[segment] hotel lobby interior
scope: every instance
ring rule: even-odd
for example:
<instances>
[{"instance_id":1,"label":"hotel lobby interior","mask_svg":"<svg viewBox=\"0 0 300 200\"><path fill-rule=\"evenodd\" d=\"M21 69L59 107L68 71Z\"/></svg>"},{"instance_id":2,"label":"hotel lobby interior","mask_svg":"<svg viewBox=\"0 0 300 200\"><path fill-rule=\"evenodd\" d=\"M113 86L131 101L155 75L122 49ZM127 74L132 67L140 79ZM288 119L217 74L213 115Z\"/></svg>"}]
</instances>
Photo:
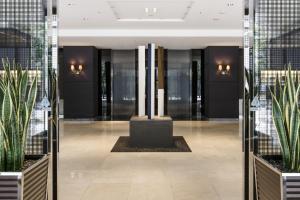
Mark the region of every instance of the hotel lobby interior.
<instances>
[{"instance_id":1,"label":"hotel lobby interior","mask_svg":"<svg viewBox=\"0 0 300 200\"><path fill-rule=\"evenodd\" d=\"M0 200L220 200L300 200L300 113L299 109L300 79L300 58L299 54L300 38L300 0L159 0L0 0L0 93Z\"/></svg>"},{"instance_id":2,"label":"hotel lobby interior","mask_svg":"<svg viewBox=\"0 0 300 200\"><path fill-rule=\"evenodd\" d=\"M217 200L221 199L240 200L243 196L243 158L239 116L239 100L243 98L242 80L243 76L243 2L235 1L229 6L225 1L218 5L217 1L206 2L196 1L162 1L158 2L134 1L113 1L96 3L81 1L62 1L59 5L60 26L59 33L59 66L63 66L60 70L60 98L64 106L60 134L59 173L58 178L60 198L74 200L115 199L144 200L156 199L167 200L202 199ZM182 137L189 150L168 148L168 134L174 137ZM150 67L153 63L154 82L148 82ZM171 131L165 123L166 116L171 118ZM133 116L146 120L139 125ZM121 137L130 139L118 146L118 142L122 142ZM80 74L69 73L72 68ZM151 86L154 93L148 93ZM78 11L81 15L73 16ZM153 100L147 97L153 95Z\"/></svg>"}]
</instances>

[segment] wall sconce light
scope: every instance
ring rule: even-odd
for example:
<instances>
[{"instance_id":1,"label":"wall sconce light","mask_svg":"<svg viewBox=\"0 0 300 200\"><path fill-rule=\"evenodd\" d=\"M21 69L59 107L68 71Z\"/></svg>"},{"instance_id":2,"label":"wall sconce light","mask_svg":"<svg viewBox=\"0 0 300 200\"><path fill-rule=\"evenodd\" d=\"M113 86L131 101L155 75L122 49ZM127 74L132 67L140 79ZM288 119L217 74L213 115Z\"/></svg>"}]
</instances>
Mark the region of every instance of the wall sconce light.
<instances>
[{"instance_id":1,"label":"wall sconce light","mask_svg":"<svg viewBox=\"0 0 300 200\"><path fill-rule=\"evenodd\" d=\"M82 73L83 69L83 65L82 64L78 65L77 69L76 66L77 65L71 64L70 67L71 70L73 74L74 74L78 75Z\"/></svg>"},{"instance_id":2,"label":"wall sconce light","mask_svg":"<svg viewBox=\"0 0 300 200\"><path fill-rule=\"evenodd\" d=\"M231 71L231 66L229 65L225 65L227 66L219 64L217 67L217 75L229 76Z\"/></svg>"}]
</instances>

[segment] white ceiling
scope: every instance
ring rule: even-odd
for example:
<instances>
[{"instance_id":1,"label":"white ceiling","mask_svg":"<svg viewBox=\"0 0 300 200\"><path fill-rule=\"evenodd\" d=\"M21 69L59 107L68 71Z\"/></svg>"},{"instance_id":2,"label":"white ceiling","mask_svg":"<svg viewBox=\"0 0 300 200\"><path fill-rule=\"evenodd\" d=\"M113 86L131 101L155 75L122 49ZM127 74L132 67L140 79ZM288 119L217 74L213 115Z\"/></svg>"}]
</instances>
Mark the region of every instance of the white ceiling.
<instances>
[{"instance_id":1,"label":"white ceiling","mask_svg":"<svg viewBox=\"0 0 300 200\"><path fill-rule=\"evenodd\" d=\"M243 0L159 0L161 1L150 0L146 1L140 0L59 0L59 33L61 46L72 45L92 45L101 48L126 49L136 48L136 46L154 42L167 48L181 49L200 48L210 45L230 45L241 46L243 33L242 29L243 21Z\"/></svg>"}]
</instances>

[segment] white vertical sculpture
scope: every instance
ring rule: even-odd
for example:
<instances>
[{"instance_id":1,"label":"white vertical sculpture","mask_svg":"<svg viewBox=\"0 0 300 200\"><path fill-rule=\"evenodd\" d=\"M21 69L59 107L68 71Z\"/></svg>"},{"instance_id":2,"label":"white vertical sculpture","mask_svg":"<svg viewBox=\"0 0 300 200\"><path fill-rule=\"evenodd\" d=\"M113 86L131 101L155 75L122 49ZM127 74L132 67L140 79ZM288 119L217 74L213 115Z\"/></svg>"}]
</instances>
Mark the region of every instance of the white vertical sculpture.
<instances>
[{"instance_id":1,"label":"white vertical sculpture","mask_svg":"<svg viewBox=\"0 0 300 200\"><path fill-rule=\"evenodd\" d=\"M160 117L164 116L164 89L158 89L158 116Z\"/></svg>"},{"instance_id":2,"label":"white vertical sculpture","mask_svg":"<svg viewBox=\"0 0 300 200\"><path fill-rule=\"evenodd\" d=\"M151 99L150 97L151 101L151 119L154 118L155 112L155 44L152 43L151 46Z\"/></svg>"},{"instance_id":3,"label":"white vertical sculpture","mask_svg":"<svg viewBox=\"0 0 300 200\"><path fill-rule=\"evenodd\" d=\"M139 46L138 49L138 116L145 116L145 81L146 77L145 68L145 46Z\"/></svg>"}]
</instances>

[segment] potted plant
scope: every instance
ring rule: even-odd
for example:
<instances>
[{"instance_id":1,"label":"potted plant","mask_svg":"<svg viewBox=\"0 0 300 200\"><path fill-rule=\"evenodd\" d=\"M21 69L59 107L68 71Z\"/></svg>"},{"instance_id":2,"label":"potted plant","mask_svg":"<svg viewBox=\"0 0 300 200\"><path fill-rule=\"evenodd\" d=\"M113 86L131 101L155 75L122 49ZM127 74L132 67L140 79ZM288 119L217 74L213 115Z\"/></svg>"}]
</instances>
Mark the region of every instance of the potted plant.
<instances>
[{"instance_id":1,"label":"potted plant","mask_svg":"<svg viewBox=\"0 0 300 200\"><path fill-rule=\"evenodd\" d=\"M255 168L256 188L257 199L262 200L279 200L294 199L292 200L300 199L300 140L299 136L300 126L299 96L300 92L300 85L298 81L298 74L293 74L290 65L285 72L285 76L283 79L277 75L274 88L271 92L272 98L272 117L278 136L282 155L278 156L255 156L254 159Z\"/></svg>"},{"instance_id":2,"label":"potted plant","mask_svg":"<svg viewBox=\"0 0 300 200\"><path fill-rule=\"evenodd\" d=\"M34 77L32 81L31 81L27 70L22 70L21 66L16 64L15 62L11 65L7 58L2 60L4 71L1 75L0 82L0 199L31 200L45 200L47 196L48 162L48 155L35 155L29 156L25 155L26 142L28 133L28 128L35 103L37 94L37 77Z\"/></svg>"}]
</instances>

